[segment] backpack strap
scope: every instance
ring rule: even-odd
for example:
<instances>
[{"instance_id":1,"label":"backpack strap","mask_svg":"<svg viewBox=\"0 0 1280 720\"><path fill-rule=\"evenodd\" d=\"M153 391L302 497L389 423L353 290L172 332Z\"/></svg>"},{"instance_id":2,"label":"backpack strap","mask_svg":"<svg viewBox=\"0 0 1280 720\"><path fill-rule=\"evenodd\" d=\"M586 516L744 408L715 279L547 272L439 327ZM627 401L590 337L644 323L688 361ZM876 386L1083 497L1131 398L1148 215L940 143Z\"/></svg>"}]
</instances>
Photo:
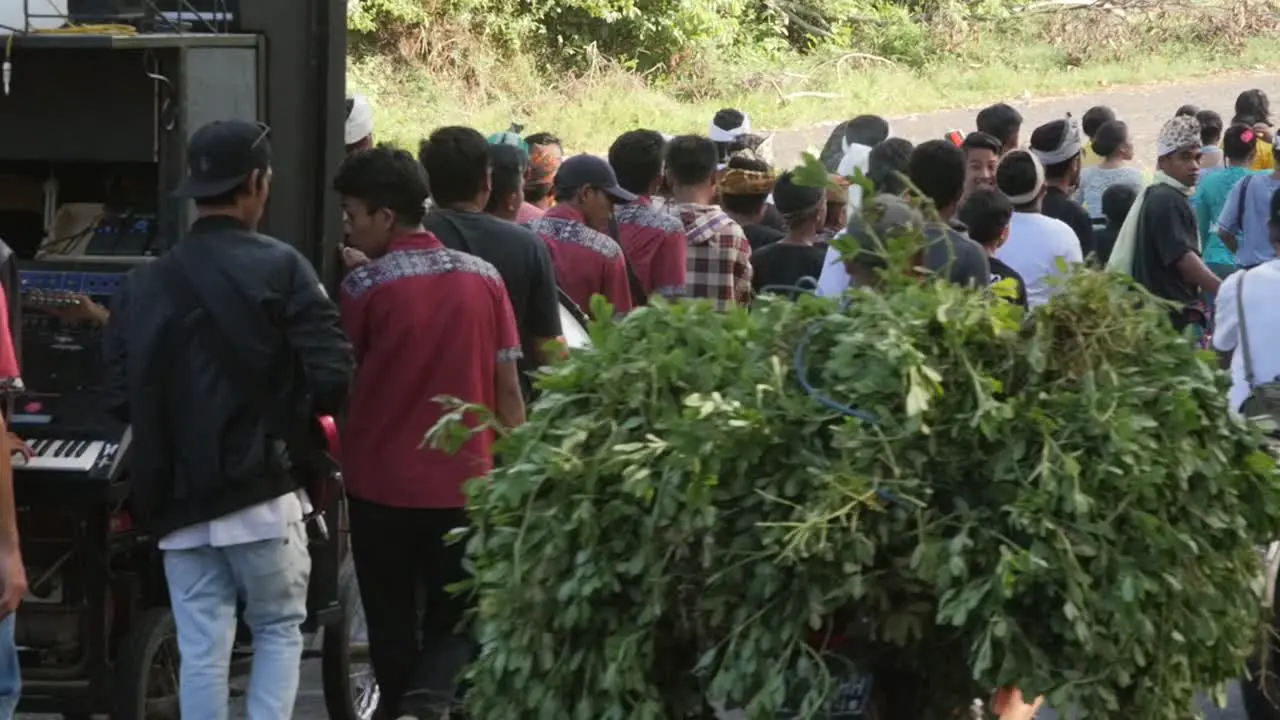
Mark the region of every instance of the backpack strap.
<instances>
[{"instance_id":1,"label":"backpack strap","mask_svg":"<svg viewBox=\"0 0 1280 720\"><path fill-rule=\"evenodd\" d=\"M1237 292L1237 318L1240 335L1240 350L1243 354L1243 365L1247 387L1251 390L1255 387L1255 379L1254 370L1251 359L1248 338L1247 326L1244 307L1245 303L1244 291L1248 270L1241 270L1239 285Z\"/></svg>"}]
</instances>

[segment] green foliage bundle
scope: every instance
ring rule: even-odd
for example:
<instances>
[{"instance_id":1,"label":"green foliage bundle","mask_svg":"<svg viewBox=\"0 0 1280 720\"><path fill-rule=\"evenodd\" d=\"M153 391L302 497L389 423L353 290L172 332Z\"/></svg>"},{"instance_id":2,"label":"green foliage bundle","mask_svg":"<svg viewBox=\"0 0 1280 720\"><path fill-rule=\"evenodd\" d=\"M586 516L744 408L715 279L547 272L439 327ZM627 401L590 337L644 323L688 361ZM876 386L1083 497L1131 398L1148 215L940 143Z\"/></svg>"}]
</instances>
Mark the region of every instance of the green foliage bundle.
<instances>
[{"instance_id":1,"label":"green foliage bundle","mask_svg":"<svg viewBox=\"0 0 1280 720\"><path fill-rule=\"evenodd\" d=\"M1161 720L1189 715L1194 693L1239 677L1259 627L1257 545L1280 536L1280 482L1256 430L1228 412L1224 381L1214 365L1168 328L1164 313L1124 279L1081 271L1032 320L1004 300L950 286L891 279L885 293L855 292L845 308L831 300L761 301L751 310L718 314L702 301L653 306L591 328L594 346L548 371L529 423L502 440L503 468L469 486L478 630L485 649L471 671L470 712L478 719L664 720L700 715L705 697L738 704L753 718L772 718L794 681L808 681L799 712L813 713L833 685L809 644L815 630L843 634L859 663L907 668L923 679L928 718L945 717L996 687L1013 685L1097 717ZM840 405L873 414L875 423L850 417Z\"/></svg>"}]
</instances>

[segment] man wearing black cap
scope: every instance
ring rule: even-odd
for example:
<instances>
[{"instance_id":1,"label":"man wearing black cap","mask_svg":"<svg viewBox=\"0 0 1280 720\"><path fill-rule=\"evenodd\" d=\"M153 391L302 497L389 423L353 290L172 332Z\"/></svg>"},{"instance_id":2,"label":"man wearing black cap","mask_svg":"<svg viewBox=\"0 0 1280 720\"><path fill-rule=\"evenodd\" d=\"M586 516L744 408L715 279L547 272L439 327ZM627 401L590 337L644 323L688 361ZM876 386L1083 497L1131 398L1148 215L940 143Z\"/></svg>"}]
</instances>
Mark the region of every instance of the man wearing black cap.
<instances>
[{"instance_id":1,"label":"man wearing black cap","mask_svg":"<svg viewBox=\"0 0 1280 720\"><path fill-rule=\"evenodd\" d=\"M283 720L291 717L297 691L310 564L303 518L311 503L296 477L312 451L291 440L314 414L336 414L344 407L354 367L352 349L340 327L339 314L310 265L293 247L254 231L267 201L271 179L271 150L267 127L243 120L209 123L193 134L188 147L189 175L175 194L194 200L199 216L186 238L156 262L136 268L114 300L104 336L109 409L133 428L132 504L135 519L160 540L181 655L180 704L183 717L205 717L228 702L227 672L240 598L254 641L252 678L247 697L249 717Z\"/></svg>"},{"instance_id":2,"label":"man wearing black cap","mask_svg":"<svg viewBox=\"0 0 1280 720\"><path fill-rule=\"evenodd\" d=\"M618 243L607 235L615 203L633 202L637 196L619 186L615 173L605 160L591 155L583 154L564 160L555 178L556 205L530 224L530 228L540 235L547 245L555 267L557 284L580 309L589 312L592 295L603 295L613 307L615 313L629 312L634 305L626 260Z\"/></svg>"}]
</instances>

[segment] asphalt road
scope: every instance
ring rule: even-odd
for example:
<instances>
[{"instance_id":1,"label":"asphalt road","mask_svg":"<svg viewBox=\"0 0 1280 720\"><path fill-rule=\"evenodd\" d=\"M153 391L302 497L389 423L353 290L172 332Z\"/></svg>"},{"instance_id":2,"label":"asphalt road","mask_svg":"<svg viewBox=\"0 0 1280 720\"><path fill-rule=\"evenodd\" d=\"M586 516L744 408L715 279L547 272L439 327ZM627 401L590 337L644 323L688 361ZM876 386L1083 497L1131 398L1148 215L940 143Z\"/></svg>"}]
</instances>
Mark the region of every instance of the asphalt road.
<instances>
[{"instance_id":1,"label":"asphalt road","mask_svg":"<svg viewBox=\"0 0 1280 720\"><path fill-rule=\"evenodd\" d=\"M1002 100L1018 108L1025 117L1023 136L1024 143L1033 128L1042 123L1062 117L1069 112L1078 118L1091 106L1107 105L1128 123L1139 162L1148 167L1153 164L1155 139L1161 126L1180 105L1188 102L1217 111L1229 120L1236 96L1242 91L1255 87L1265 89L1270 95L1280 97L1280 74L1235 75L1218 80L1119 88L1089 95L1053 98L992 98L991 102ZM918 142L941 137L951 129L971 130L978 107L890 118L893 134ZM795 164L803 151L820 149L842 113L833 111L835 118L831 122L810 127L777 131L774 140L774 152L779 165ZM318 720L326 716L317 660L304 663L302 683L293 720ZM1233 688L1229 707L1222 711L1205 703L1205 720L1246 720L1237 689ZM244 719L243 701L233 700L231 719ZM48 715L19 714L20 720L57 720L58 716ZM1041 720L1060 720L1057 713L1046 711L1040 714ZM847 115L851 116L874 109L849 108Z\"/></svg>"},{"instance_id":2,"label":"asphalt road","mask_svg":"<svg viewBox=\"0 0 1280 720\"><path fill-rule=\"evenodd\" d=\"M1280 99L1280 74L1232 75L1224 79L1173 85L1167 84L1117 88L1105 92L1079 96L1052 98L992 98L988 104L1004 101L1019 109L1025 117L1021 140L1026 144L1034 127L1070 113L1078 120L1091 106L1108 105L1128 124L1135 150L1136 160L1149 168L1154 166L1155 141L1161 126L1182 104L1191 103L1219 112L1229 123L1238 93L1253 88L1259 88ZM941 138L950 130L972 131L979 106L945 111L890 118L892 134L917 142ZM794 164L806 149L818 150L822 147L835 124L842 119L839 112L832 112L836 116L831 122L806 128L777 131L774 140L774 154L779 166ZM848 108L849 117L875 109Z\"/></svg>"}]
</instances>

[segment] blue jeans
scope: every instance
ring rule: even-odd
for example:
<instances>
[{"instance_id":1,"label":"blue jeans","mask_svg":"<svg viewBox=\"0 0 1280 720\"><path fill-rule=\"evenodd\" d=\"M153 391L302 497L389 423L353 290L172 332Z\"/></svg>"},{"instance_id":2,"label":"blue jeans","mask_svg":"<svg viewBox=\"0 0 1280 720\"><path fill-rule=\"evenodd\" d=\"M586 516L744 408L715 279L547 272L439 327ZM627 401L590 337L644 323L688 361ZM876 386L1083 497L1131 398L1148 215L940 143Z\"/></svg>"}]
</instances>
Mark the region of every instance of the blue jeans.
<instances>
[{"instance_id":1,"label":"blue jeans","mask_svg":"<svg viewBox=\"0 0 1280 720\"><path fill-rule=\"evenodd\" d=\"M293 525L287 538L227 546L164 551L164 563L178 635L181 659L180 682L180 705L182 720L227 720L229 667L237 626L237 600L244 600L244 620L252 634L254 651L247 695L248 720L289 720L292 716L298 688L303 641L301 626L307 615L306 598L311 565L305 528L302 522Z\"/></svg>"},{"instance_id":2,"label":"blue jeans","mask_svg":"<svg viewBox=\"0 0 1280 720\"><path fill-rule=\"evenodd\" d=\"M15 616L11 614L0 623L0 720L13 720L21 692L21 675L18 655L14 637Z\"/></svg>"}]
</instances>

